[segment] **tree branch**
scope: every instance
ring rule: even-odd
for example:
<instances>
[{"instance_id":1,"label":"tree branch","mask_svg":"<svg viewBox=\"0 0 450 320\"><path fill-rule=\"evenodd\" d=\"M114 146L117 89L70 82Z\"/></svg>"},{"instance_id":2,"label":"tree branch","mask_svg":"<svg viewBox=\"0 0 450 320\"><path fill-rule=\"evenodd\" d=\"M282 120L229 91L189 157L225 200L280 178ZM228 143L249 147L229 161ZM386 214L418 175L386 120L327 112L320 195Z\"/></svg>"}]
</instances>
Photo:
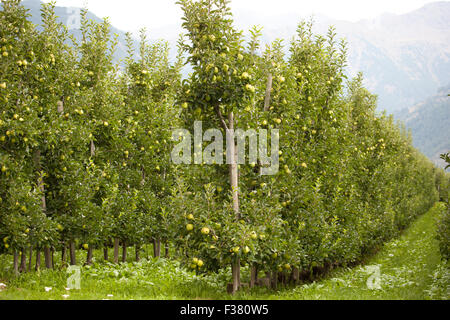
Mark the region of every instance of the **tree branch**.
<instances>
[{"instance_id":1,"label":"tree branch","mask_svg":"<svg viewBox=\"0 0 450 320\"><path fill-rule=\"evenodd\" d=\"M218 115L223 128L224 128L225 131L228 130L228 127L222 114L218 105L216 105L215 108L215 110L217 114Z\"/></svg>"}]
</instances>

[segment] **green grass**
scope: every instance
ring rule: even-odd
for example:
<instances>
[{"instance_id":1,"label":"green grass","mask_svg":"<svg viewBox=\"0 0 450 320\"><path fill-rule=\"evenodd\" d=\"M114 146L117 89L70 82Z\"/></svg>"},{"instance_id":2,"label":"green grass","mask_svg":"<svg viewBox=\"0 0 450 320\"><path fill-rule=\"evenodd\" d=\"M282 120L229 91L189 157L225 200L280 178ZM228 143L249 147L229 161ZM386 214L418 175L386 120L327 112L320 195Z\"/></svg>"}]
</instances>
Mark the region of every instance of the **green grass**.
<instances>
[{"instance_id":1,"label":"green grass","mask_svg":"<svg viewBox=\"0 0 450 320\"><path fill-rule=\"evenodd\" d=\"M270 299L296 300L311 299L335 299L339 300L386 299L402 300L415 299L450 299L450 278L449 265L441 261L436 234L436 219L444 208L438 203L433 209L413 223L399 238L389 242L375 255L367 260L364 266L336 269L320 280L293 288L283 288L276 292L263 288L256 288L252 290L244 290L233 296L225 294L225 286L230 276L230 270L224 270L218 274L207 276L198 276L182 267L178 262L164 259L144 259L138 263L128 262L119 266L102 262L96 263L91 267L81 267L81 290L66 290L68 275L65 270L53 271L44 270L38 273L26 273L17 278L11 277L11 257L0 257L0 282L7 284L6 290L0 289L0 300L9 299L32 299L37 300L58 299L87 299L91 300L112 299ZM380 271L380 289L369 289L366 282L371 274L369 270L376 265ZM100 261L101 252L96 252L96 259ZM244 267L242 273L249 272ZM46 293L45 287L52 289Z\"/></svg>"}]
</instances>

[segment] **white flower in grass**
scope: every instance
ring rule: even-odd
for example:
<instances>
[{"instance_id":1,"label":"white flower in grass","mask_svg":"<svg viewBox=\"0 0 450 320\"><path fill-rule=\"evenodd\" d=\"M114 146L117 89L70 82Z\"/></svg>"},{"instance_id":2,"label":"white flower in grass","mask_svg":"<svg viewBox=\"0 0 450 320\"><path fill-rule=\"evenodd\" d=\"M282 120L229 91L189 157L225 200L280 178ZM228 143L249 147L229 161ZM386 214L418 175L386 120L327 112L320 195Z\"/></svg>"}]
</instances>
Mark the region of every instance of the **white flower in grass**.
<instances>
[{"instance_id":1,"label":"white flower in grass","mask_svg":"<svg viewBox=\"0 0 450 320\"><path fill-rule=\"evenodd\" d=\"M45 291L48 292L52 290L52 287L45 287Z\"/></svg>"},{"instance_id":2,"label":"white flower in grass","mask_svg":"<svg viewBox=\"0 0 450 320\"><path fill-rule=\"evenodd\" d=\"M69 295L62 295L63 298L66 299L70 297Z\"/></svg>"},{"instance_id":3,"label":"white flower in grass","mask_svg":"<svg viewBox=\"0 0 450 320\"><path fill-rule=\"evenodd\" d=\"M72 289L68 288L65 288L66 291L70 291Z\"/></svg>"},{"instance_id":4,"label":"white flower in grass","mask_svg":"<svg viewBox=\"0 0 450 320\"><path fill-rule=\"evenodd\" d=\"M112 294L108 294L107 297L113 297L113 295Z\"/></svg>"}]
</instances>

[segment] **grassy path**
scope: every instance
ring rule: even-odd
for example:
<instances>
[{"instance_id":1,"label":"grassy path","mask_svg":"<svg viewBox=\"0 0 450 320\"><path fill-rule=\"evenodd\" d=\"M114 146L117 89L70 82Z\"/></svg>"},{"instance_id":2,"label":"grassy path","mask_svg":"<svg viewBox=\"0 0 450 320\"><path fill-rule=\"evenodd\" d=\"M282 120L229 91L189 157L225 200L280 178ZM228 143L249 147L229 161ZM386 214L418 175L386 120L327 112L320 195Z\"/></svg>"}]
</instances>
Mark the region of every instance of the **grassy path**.
<instances>
[{"instance_id":1,"label":"grassy path","mask_svg":"<svg viewBox=\"0 0 450 320\"><path fill-rule=\"evenodd\" d=\"M366 265L347 270L339 269L329 275L327 279L310 285L305 285L289 291L283 292L278 297L268 296L266 298L297 299L354 299L358 300L369 299L399 299L403 300L444 299L450 299L450 278L449 269L442 263L437 240L435 222L440 212L440 204L412 224L400 238L388 242L378 254L368 260Z\"/></svg>"},{"instance_id":2,"label":"grassy path","mask_svg":"<svg viewBox=\"0 0 450 320\"><path fill-rule=\"evenodd\" d=\"M348 269L337 269L329 274L326 278L314 283L273 292L263 288L258 288L251 291L244 291L233 297L224 294L224 287L230 276L227 270L221 274L205 277L197 276L181 267L177 262L165 260L145 260L139 263L126 263L119 266L103 263L81 269L81 290L66 290L68 274L64 271L42 271L38 273L28 273L10 281L2 280L10 278L8 271L11 267L10 257L0 258L0 283L6 283L6 288L0 286L0 300L5 299L284 299L402 299L450 299L450 276L448 265L442 264L435 232L435 221L443 207L438 204L426 214L413 223L400 238L387 243L380 252L368 260L366 265ZM372 290L368 286L368 278L371 278Z\"/></svg>"}]
</instances>

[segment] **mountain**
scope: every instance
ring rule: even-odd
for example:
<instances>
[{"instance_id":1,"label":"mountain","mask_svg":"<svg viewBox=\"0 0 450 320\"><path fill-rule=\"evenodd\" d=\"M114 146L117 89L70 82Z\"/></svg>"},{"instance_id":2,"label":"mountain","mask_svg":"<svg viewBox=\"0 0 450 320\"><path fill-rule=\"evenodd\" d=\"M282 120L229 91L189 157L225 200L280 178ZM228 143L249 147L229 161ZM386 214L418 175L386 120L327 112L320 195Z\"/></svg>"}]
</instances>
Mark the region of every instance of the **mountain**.
<instances>
[{"instance_id":1,"label":"mountain","mask_svg":"<svg viewBox=\"0 0 450 320\"><path fill-rule=\"evenodd\" d=\"M55 6L55 13L58 18L58 21L68 26L69 32L70 34L74 35L77 40L80 40L82 36L79 27L79 20L80 8L64 7ZM115 54L115 58L118 62L127 56L126 39L126 32L118 29L113 26L111 28L111 34L119 36ZM41 8L42 2L39 0L23 0L22 4L25 8L29 9L30 19L35 25L41 25ZM89 11L86 18L98 22L104 21Z\"/></svg>"},{"instance_id":2,"label":"mountain","mask_svg":"<svg viewBox=\"0 0 450 320\"><path fill-rule=\"evenodd\" d=\"M362 71L365 77L365 84L370 91L378 95L379 99L379 109L386 110L390 113L403 109L421 101L434 94L436 90L450 82L450 14L450 1L431 3L419 9L403 15L385 14L375 19L351 22L332 19L322 15L313 16L315 22L314 31L324 35L331 24L335 27L339 38L345 38L348 42L349 53L348 66L348 74L353 77L357 72ZM235 20L244 31L253 25L260 25L264 26L265 42L269 42L277 38L288 40L294 35L298 23L301 19L301 13L293 12L288 15L271 17L262 21L250 12L240 12L235 14Z\"/></svg>"},{"instance_id":3,"label":"mountain","mask_svg":"<svg viewBox=\"0 0 450 320\"><path fill-rule=\"evenodd\" d=\"M440 167L444 167L444 162L440 159L440 155L450 151L450 84L441 89L433 96L411 107L401 111L395 114L396 118L401 120L412 133L414 145Z\"/></svg>"},{"instance_id":4,"label":"mountain","mask_svg":"<svg viewBox=\"0 0 450 320\"><path fill-rule=\"evenodd\" d=\"M349 65L353 74L359 70L363 71L367 79L366 83L369 90L379 95L379 106L390 112L410 106L434 94L436 90L450 82L450 18L450 2L436 2L425 6L420 9L404 15L385 14L372 21L362 21L353 24L343 23L336 23L337 30L346 36L349 42Z\"/></svg>"}]
</instances>

